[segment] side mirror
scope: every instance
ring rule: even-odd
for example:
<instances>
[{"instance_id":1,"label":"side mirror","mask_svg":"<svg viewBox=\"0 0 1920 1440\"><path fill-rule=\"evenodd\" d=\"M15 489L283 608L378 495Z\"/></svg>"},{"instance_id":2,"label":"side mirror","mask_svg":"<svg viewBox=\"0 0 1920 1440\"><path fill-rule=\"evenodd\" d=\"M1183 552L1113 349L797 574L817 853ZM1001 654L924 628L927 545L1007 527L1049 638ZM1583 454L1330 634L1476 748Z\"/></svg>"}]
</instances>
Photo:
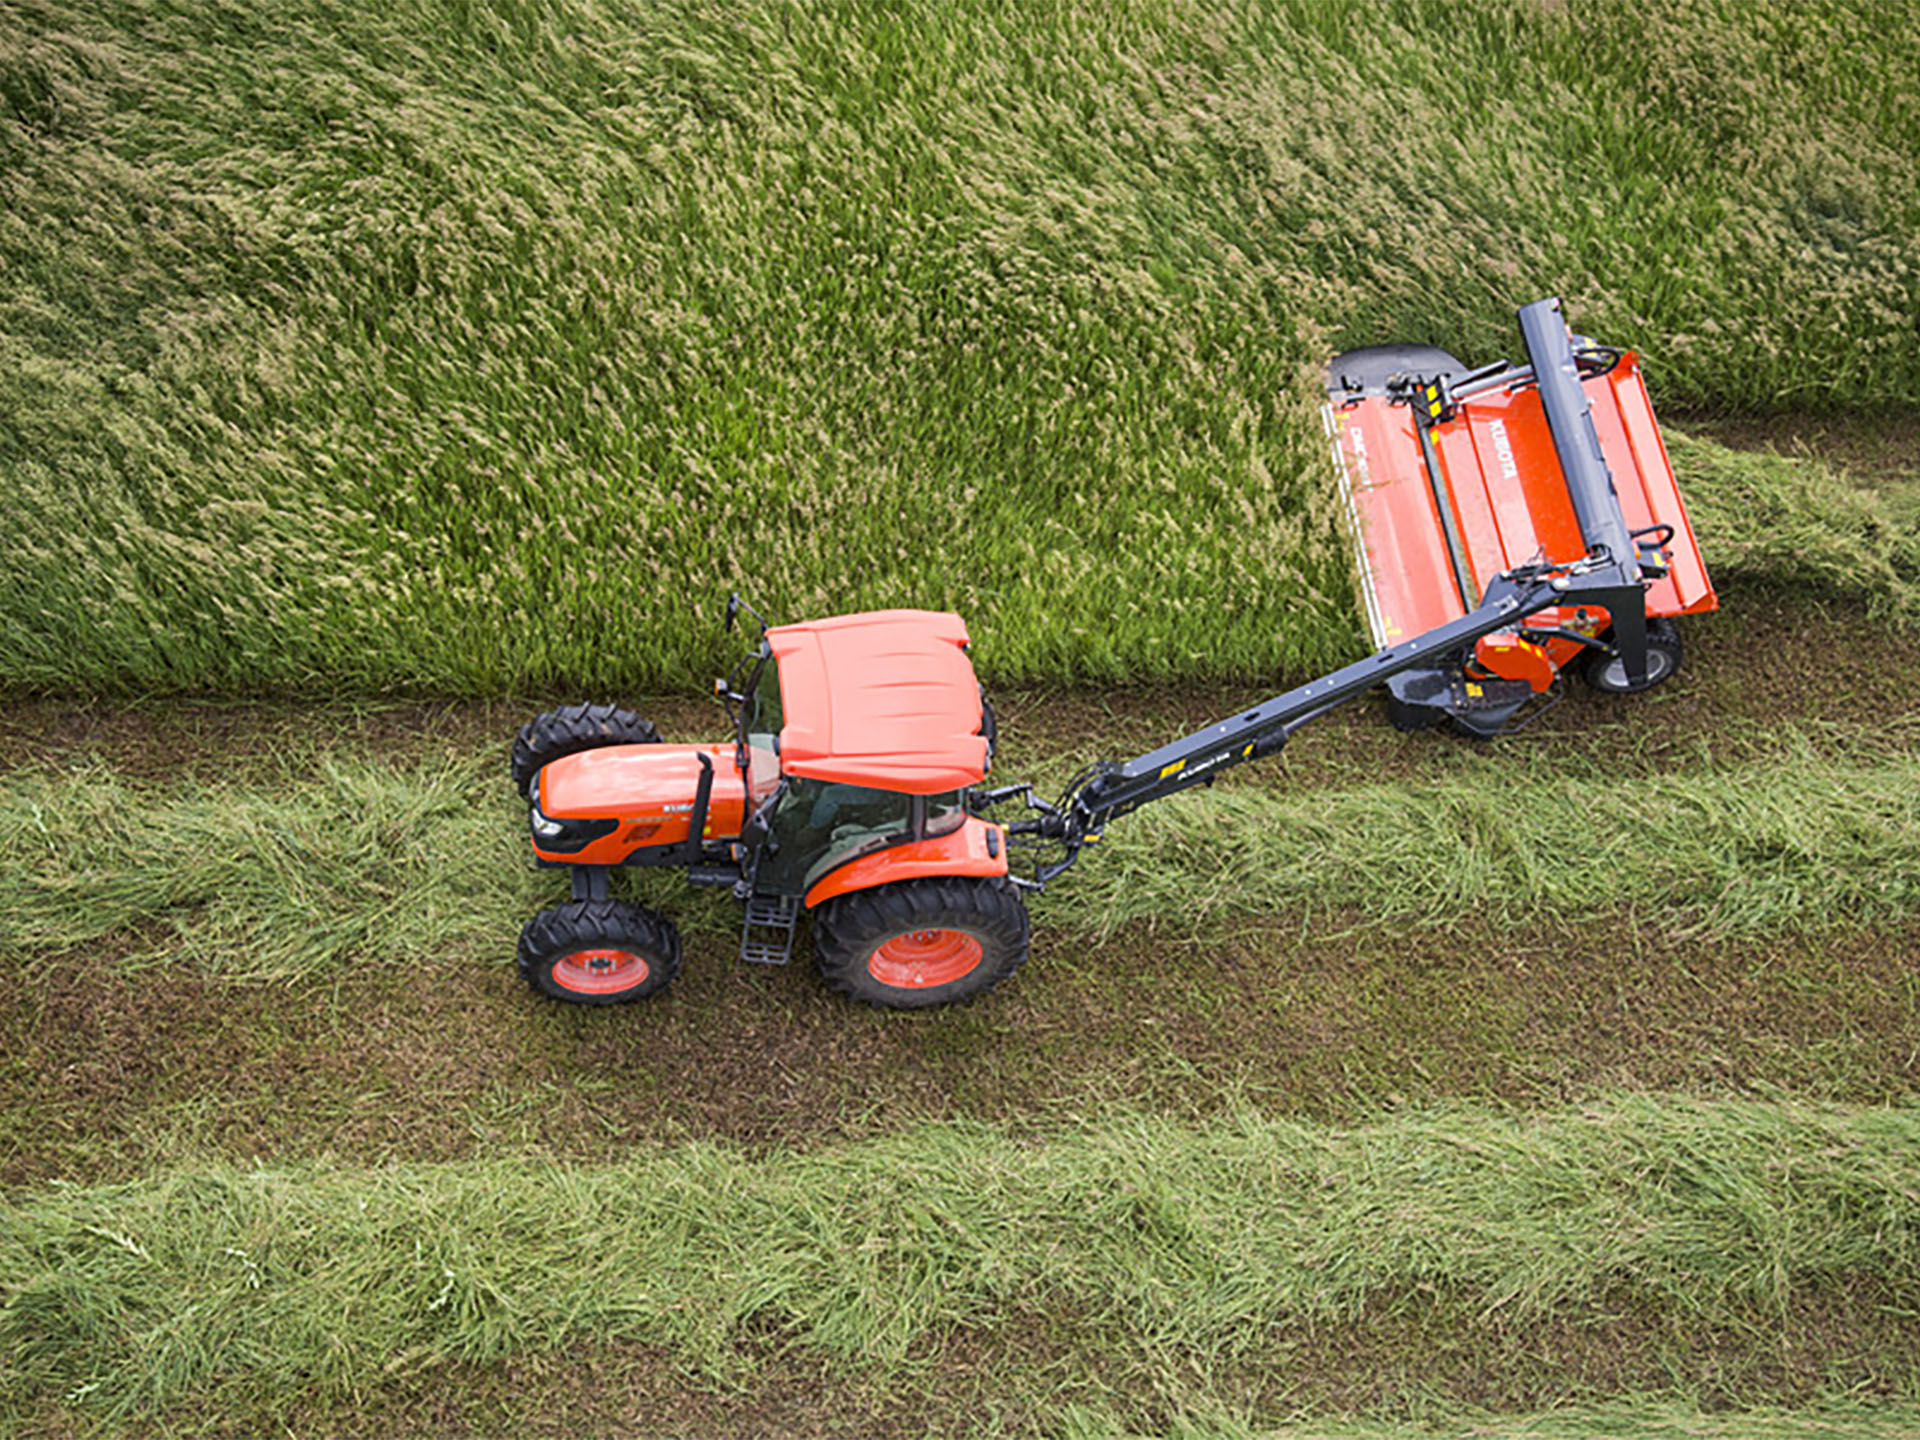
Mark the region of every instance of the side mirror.
<instances>
[{"instance_id":1,"label":"side mirror","mask_svg":"<svg viewBox=\"0 0 1920 1440\"><path fill-rule=\"evenodd\" d=\"M762 635L770 628L768 622L753 605L746 601L739 592L735 591L730 594L725 611L725 627L730 633L734 628L739 614L744 611L758 622Z\"/></svg>"}]
</instances>

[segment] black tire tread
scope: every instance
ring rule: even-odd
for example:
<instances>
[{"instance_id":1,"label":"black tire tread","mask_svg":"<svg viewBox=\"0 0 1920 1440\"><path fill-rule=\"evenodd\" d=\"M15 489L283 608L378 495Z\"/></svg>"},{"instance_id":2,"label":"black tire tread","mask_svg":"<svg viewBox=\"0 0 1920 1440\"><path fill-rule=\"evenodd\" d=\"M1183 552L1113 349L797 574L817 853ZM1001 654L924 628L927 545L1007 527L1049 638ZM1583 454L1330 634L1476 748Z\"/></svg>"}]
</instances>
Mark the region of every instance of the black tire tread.
<instances>
[{"instance_id":1,"label":"black tire tread","mask_svg":"<svg viewBox=\"0 0 1920 1440\"><path fill-rule=\"evenodd\" d=\"M632 711L611 705L577 704L543 713L521 727L512 745L510 767L516 794L525 797L530 782L543 766L565 756L611 745L660 743L661 738L654 724Z\"/></svg>"},{"instance_id":2,"label":"black tire tread","mask_svg":"<svg viewBox=\"0 0 1920 1440\"><path fill-rule=\"evenodd\" d=\"M676 924L668 917L638 904L610 900L573 901L538 912L523 927L517 950L517 964L523 978L537 993L570 1003L595 1004L623 1003L653 995L668 986L681 970L682 947ZM629 991L606 996L583 996L543 984L553 962L574 950L613 945L646 955L650 974L641 985Z\"/></svg>"},{"instance_id":3,"label":"black tire tread","mask_svg":"<svg viewBox=\"0 0 1920 1440\"><path fill-rule=\"evenodd\" d=\"M814 910L813 934L820 970L830 988L848 999L885 1008L918 1009L970 1000L1015 974L1028 956L1031 932L1029 915L1019 890L1003 877L937 877L898 882L833 898ZM882 941L911 930L964 927L982 941L985 953L979 967L950 985L919 991L902 990L882 984L867 969L867 956Z\"/></svg>"}]
</instances>

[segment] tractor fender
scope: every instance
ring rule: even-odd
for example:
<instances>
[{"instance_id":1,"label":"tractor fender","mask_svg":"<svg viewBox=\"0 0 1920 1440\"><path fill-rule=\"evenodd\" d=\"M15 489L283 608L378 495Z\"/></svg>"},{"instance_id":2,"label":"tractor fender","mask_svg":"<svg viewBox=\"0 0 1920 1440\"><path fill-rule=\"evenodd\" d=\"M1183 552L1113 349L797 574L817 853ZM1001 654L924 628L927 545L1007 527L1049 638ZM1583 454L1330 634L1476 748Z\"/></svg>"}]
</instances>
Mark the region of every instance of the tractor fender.
<instances>
[{"instance_id":1,"label":"tractor fender","mask_svg":"<svg viewBox=\"0 0 1920 1440\"><path fill-rule=\"evenodd\" d=\"M889 847L857 857L820 878L805 894L805 904L809 909L837 896L900 881L931 876L1000 876L1009 873L1005 828L970 816L960 828L943 835Z\"/></svg>"}]
</instances>

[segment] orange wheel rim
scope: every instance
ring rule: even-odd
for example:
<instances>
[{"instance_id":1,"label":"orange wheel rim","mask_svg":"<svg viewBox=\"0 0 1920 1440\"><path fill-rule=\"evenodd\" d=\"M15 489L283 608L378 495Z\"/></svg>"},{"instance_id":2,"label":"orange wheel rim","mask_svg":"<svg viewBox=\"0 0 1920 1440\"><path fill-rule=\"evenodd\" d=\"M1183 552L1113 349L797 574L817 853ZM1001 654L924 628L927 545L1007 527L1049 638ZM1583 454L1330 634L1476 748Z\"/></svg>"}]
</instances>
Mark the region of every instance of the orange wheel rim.
<instances>
[{"instance_id":1,"label":"orange wheel rim","mask_svg":"<svg viewBox=\"0 0 1920 1440\"><path fill-rule=\"evenodd\" d=\"M962 930L936 929L910 932L892 938L877 947L868 960L869 974L885 985L905 989L930 988L950 984L970 974L983 960L983 947L978 939Z\"/></svg>"},{"instance_id":2,"label":"orange wheel rim","mask_svg":"<svg viewBox=\"0 0 1920 1440\"><path fill-rule=\"evenodd\" d=\"M571 952L555 962L551 972L554 983L570 992L589 995L601 995L625 991L646 982L650 968L645 958L632 951L609 948L596 948Z\"/></svg>"}]
</instances>

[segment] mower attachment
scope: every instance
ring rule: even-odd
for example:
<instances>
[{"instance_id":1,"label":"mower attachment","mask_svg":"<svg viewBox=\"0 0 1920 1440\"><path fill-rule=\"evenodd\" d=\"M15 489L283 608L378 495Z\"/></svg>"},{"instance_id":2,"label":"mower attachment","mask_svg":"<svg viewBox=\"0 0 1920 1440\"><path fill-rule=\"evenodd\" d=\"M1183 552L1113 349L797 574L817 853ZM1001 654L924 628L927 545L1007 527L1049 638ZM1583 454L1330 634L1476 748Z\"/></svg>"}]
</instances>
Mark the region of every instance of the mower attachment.
<instances>
[{"instance_id":1,"label":"mower attachment","mask_svg":"<svg viewBox=\"0 0 1920 1440\"><path fill-rule=\"evenodd\" d=\"M1561 668L1592 653L1624 668L1622 689L1640 688L1662 676L1649 673L1648 621L1713 610L1717 606L1655 421L1637 356L1570 337L1557 298L1525 305L1517 314L1528 364L1498 362L1475 369L1432 347L1390 346L1350 352L1331 363L1324 416L1355 540L1363 605L1376 643L1384 649L1479 609L1493 577L1532 564L1583 565L1578 594L1478 640L1466 660L1406 669L1387 680L1390 718L1403 729L1447 722L1482 737L1509 728L1531 701L1557 687Z\"/></svg>"},{"instance_id":2,"label":"mower attachment","mask_svg":"<svg viewBox=\"0 0 1920 1440\"><path fill-rule=\"evenodd\" d=\"M1340 355L1329 366L1326 421L1343 492L1360 547L1360 586L1378 652L1133 760L1095 765L1074 779L1057 803L1041 802L1023 785L975 795L976 812L1019 798L1034 816L1008 827L1012 843L1056 848L1026 883L1042 886L1065 871L1113 819L1281 749L1295 730L1379 685L1387 687L1389 717L1404 730L1446 723L1481 738L1512 729L1523 709L1558 689L1560 668L1580 658L1600 689L1642 690L1674 673L1680 655L1671 617L1714 609L1717 603L1685 516L1634 355L1573 341L1560 317L1559 300L1543 300L1518 313L1530 365L1491 364L1471 371L1445 352L1422 346L1382 346Z\"/></svg>"}]
</instances>

